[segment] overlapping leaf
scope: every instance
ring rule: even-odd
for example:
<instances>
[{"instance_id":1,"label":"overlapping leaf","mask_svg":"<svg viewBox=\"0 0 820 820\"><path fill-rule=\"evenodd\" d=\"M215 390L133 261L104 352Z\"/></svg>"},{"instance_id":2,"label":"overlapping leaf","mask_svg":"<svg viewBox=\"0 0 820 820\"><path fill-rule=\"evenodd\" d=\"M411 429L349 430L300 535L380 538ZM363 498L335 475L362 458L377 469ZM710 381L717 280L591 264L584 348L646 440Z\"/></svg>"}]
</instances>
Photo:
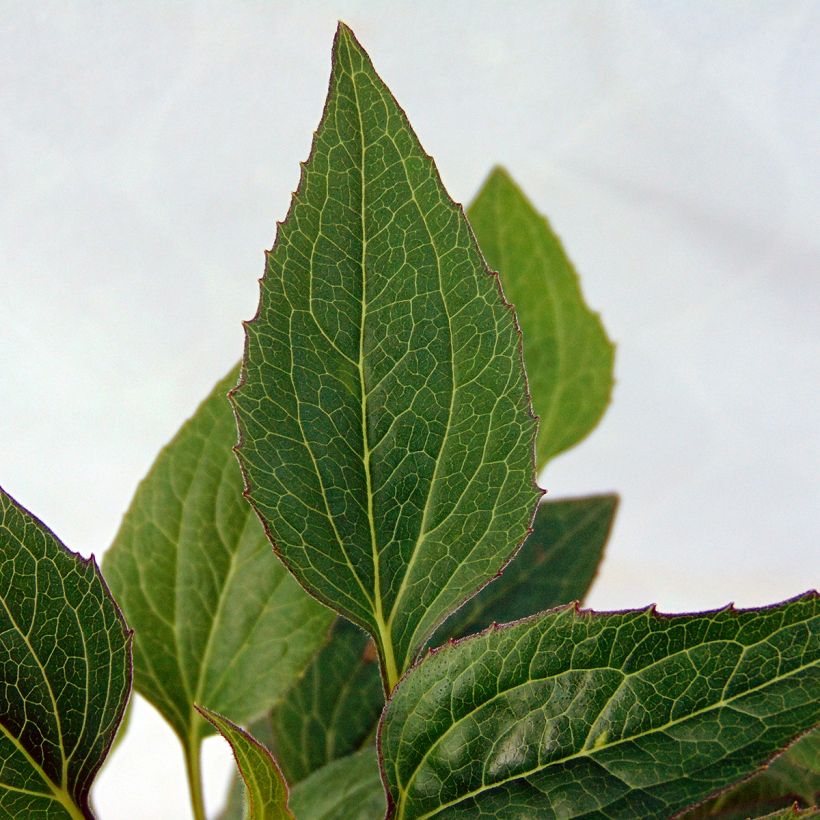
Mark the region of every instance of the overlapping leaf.
<instances>
[{"instance_id":1,"label":"overlapping leaf","mask_svg":"<svg viewBox=\"0 0 820 820\"><path fill-rule=\"evenodd\" d=\"M386 810L386 798L380 775L375 746L371 745L354 754L337 760L316 771L293 789L290 804L297 820L358 820L383 818Z\"/></svg>"},{"instance_id":2,"label":"overlapping leaf","mask_svg":"<svg viewBox=\"0 0 820 820\"><path fill-rule=\"evenodd\" d=\"M582 296L577 275L559 240L544 217L539 214L504 169L495 168L467 212L485 256L491 266L499 271L506 296L515 306L524 336L525 358L534 408L540 419L537 447L537 463L539 471L552 457L574 445L595 427L607 407L613 383L614 348L608 338L598 315L587 307Z\"/></svg>"},{"instance_id":3,"label":"overlapping leaf","mask_svg":"<svg viewBox=\"0 0 820 820\"><path fill-rule=\"evenodd\" d=\"M516 557L500 576L469 601L443 624L430 642L431 647L442 644L449 638L458 638L479 631L493 622L506 623L567 603L583 600L597 572L616 512L618 500L617 495L609 494L581 498L541 502L533 524L533 531Z\"/></svg>"},{"instance_id":4,"label":"overlapping leaf","mask_svg":"<svg viewBox=\"0 0 820 820\"><path fill-rule=\"evenodd\" d=\"M94 562L68 551L52 532L0 489L0 710L0 813L3 817L90 818L89 794L92 782L109 749L123 715L131 684L130 633Z\"/></svg>"},{"instance_id":5,"label":"overlapping leaf","mask_svg":"<svg viewBox=\"0 0 820 820\"><path fill-rule=\"evenodd\" d=\"M272 710L270 719L273 739L272 747L289 783L296 784L315 770L336 759L354 752L375 735L375 727L384 704L384 695L380 680L376 655L371 638L358 627L342 618L337 618L329 643L315 658L304 675Z\"/></svg>"},{"instance_id":6,"label":"overlapping leaf","mask_svg":"<svg viewBox=\"0 0 820 820\"><path fill-rule=\"evenodd\" d=\"M270 722L262 720L251 728L255 737L272 734L271 746L290 784L295 784L326 763L353 752L371 737L385 702L370 641L362 631L340 618L334 627L330 642L315 658L304 675L272 710ZM494 621L505 622L585 597L599 564L617 506L617 495L605 495L559 501L545 501L538 508L532 533L512 563L497 578L443 624L430 643L434 645L482 629Z\"/></svg>"},{"instance_id":7,"label":"overlapping leaf","mask_svg":"<svg viewBox=\"0 0 820 820\"><path fill-rule=\"evenodd\" d=\"M334 44L331 83L325 111L286 222L282 224L266 265L258 314L248 325L242 384L233 394L242 439L239 451L249 495L286 564L309 590L375 636L388 686L394 683L441 620L496 572L524 539L539 493L533 482L532 447L536 426L527 395L516 320L483 260L462 210L447 197L432 160L424 153L405 116L350 31L341 25Z\"/></svg>"},{"instance_id":8,"label":"overlapping leaf","mask_svg":"<svg viewBox=\"0 0 820 820\"><path fill-rule=\"evenodd\" d=\"M800 808L808 809L820 803L820 730L814 730L796 742L764 768L750 778L682 816L681 820L704 820L708 818L718 818L722 820L742 820L750 816L758 816L777 809L787 811L796 805Z\"/></svg>"},{"instance_id":9,"label":"overlapping leaf","mask_svg":"<svg viewBox=\"0 0 820 820\"><path fill-rule=\"evenodd\" d=\"M210 710L199 708L200 714L213 725L232 747L237 766L246 789L247 809L244 814L250 820L285 820L294 816L288 809L288 790L287 785L275 760L269 751L250 734L226 718Z\"/></svg>"},{"instance_id":10,"label":"overlapping leaf","mask_svg":"<svg viewBox=\"0 0 820 820\"><path fill-rule=\"evenodd\" d=\"M659 616L653 609L600 615L567 606L442 648L411 670L394 692L380 726L380 747L396 817L518 817L537 812L556 817L667 817L752 772L819 717L820 705L820 617L816 592L763 610L725 610L697 615Z\"/></svg>"},{"instance_id":11,"label":"overlapping leaf","mask_svg":"<svg viewBox=\"0 0 820 820\"><path fill-rule=\"evenodd\" d=\"M180 736L190 757L196 754L200 738L213 729L195 712L194 704L201 704L242 723L263 714L289 687L325 641L332 614L307 595L272 554L261 525L242 496L241 476L230 446L235 439L234 422L226 394L238 376L235 371L222 380L158 458L138 490L104 563L106 574L135 632L135 683L138 690L155 705Z\"/></svg>"}]
</instances>

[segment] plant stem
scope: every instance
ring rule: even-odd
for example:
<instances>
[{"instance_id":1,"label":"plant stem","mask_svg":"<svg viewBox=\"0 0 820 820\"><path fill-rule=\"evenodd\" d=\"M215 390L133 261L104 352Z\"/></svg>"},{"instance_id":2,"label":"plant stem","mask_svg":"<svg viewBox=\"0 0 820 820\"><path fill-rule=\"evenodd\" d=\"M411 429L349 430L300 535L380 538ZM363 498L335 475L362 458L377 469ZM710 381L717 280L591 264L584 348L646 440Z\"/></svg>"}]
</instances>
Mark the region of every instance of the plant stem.
<instances>
[{"instance_id":1,"label":"plant stem","mask_svg":"<svg viewBox=\"0 0 820 820\"><path fill-rule=\"evenodd\" d=\"M197 730L192 730L184 747L187 777L194 820L207 820L205 810L202 785L200 758L200 744Z\"/></svg>"}]
</instances>

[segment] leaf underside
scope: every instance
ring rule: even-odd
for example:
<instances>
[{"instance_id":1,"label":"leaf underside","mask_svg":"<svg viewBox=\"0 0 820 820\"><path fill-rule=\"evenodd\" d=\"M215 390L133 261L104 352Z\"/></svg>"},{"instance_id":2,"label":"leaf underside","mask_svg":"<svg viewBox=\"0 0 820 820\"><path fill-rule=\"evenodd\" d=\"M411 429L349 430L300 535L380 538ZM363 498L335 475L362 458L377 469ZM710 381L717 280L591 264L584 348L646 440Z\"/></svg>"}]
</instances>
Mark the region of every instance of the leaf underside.
<instances>
[{"instance_id":1,"label":"leaf underside","mask_svg":"<svg viewBox=\"0 0 820 820\"><path fill-rule=\"evenodd\" d=\"M5 817L92 818L88 795L94 778L108 752L123 715L131 685L131 635L94 562L69 551L49 529L0 489L0 671L0 815Z\"/></svg>"},{"instance_id":2,"label":"leaf underside","mask_svg":"<svg viewBox=\"0 0 820 820\"><path fill-rule=\"evenodd\" d=\"M287 785L275 760L269 751L250 734L226 718L210 710L198 708L199 713L212 724L231 746L237 766L247 791L247 820L281 820L294 817L288 808L288 790Z\"/></svg>"},{"instance_id":3,"label":"leaf underside","mask_svg":"<svg viewBox=\"0 0 820 820\"><path fill-rule=\"evenodd\" d=\"M500 273L505 295L515 307L524 336L524 352L534 409L540 420L537 444L537 467L539 472L551 458L575 445L596 426L608 406L613 383L614 346L609 340L598 315L589 309L583 299L577 275L559 240L544 217L539 214L505 170L496 167L491 173L467 213L488 263Z\"/></svg>"},{"instance_id":4,"label":"leaf underside","mask_svg":"<svg viewBox=\"0 0 820 820\"><path fill-rule=\"evenodd\" d=\"M753 772L817 719L820 701L820 637L817 593L763 609L739 611L730 609L696 615L660 616L652 609L602 615L564 607L442 648L415 667L396 689L381 722L380 746L395 817L520 817L536 812L543 817L666 817Z\"/></svg>"},{"instance_id":5,"label":"leaf underside","mask_svg":"<svg viewBox=\"0 0 820 820\"><path fill-rule=\"evenodd\" d=\"M193 705L201 704L242 723L265 713L295 680L325 640L332 614L304 592L272 553L260 523L242 496L242 478L231 447L235 439L235 423L226 395L237 379L236 369L223 379L163 450L138 489L113 544L104 559L105 573L135 632L135 687L164 715L187 747L195 748L200 738L214 729L197 715Z\"/></svg>"},{"instance_id":6,"label":"leaf underside","mask_svg":"<svg viewBox=\"0 0 820 820\"><path fill-rule=\"evenodd\" d=\"M410 664L434 628L502 566L525 537L540 492L534 484L533 443L536 429L523 372L519 332L512 309L503 301L497 279L488 271L461 208L447 196L431 158L424 153L404 114L348 28L340 25L334 45L330 87L325 110L286 221L281 225L266 264L258 313L247 325L242 384L232 393L242 440L238 449L250 500L260 514L280 556L308 590L371 633L377 642L388 684Z\"/></svg>"}]
</instances>

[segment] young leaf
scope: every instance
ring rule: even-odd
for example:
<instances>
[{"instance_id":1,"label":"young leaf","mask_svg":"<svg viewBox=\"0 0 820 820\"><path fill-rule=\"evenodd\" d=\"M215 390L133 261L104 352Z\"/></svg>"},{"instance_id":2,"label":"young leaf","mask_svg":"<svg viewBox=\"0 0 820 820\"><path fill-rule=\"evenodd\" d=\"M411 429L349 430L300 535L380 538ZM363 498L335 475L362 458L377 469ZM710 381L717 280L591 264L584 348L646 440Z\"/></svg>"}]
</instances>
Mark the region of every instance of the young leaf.
<instances>
[{"instance_id":1,"label":"young leaf","mask_svg":"<svg viewBox=\"0 0 820 820\"><path fill-rule=\"evenodd\" d=\"M600 420L608 404L613 383L614 347L608 338L598 315L590 310L584 302L576 273L559 240L544 217L537 212L505 170L495 168L467 212L483 252L490 265L500 273L505 294L515 307L524 335L524 353L534 408L540 419L537 447L537 465L539 472L552 457L571 447L586 436Z\"/></svg>"},{"instance_id":2,"label":"young leaf","mask_svg":"<svg viewBox=\"0 0 820 820\"><path fill-rule=\"evenodd\" d=\"M242 440L238 449L249 497L263 520L280 556L308 590L374 635L388 690L409 665L437 624L501 568L525 537L540 493L533 481L533 443L536 427L526 388L518 329L512 308L504 302L497 278L487 269L462 210L447 196L432 160L423 151L404 114L349 29L340 24L334 44L330 87L325 110L286 221L281 224L262 279L259 312L247 325L242 384L232 393Z\"/></svg>"},{"instance_id":3,"label":"young leaf","mask_svg":"<svg viewBox=\"0 0 820 820\"><path fill-rule=\"evenodd\" d=\"M484 628L493 622L507 623L562 604L583 600L597 572L616 512L619 497L611 494L581 498L541 502L533 524L533 531L516 557L500 576L469 601L443 624L430 642L431 647L442 644L449 638L459 638Z\"/></svg>"},{"instance_id":4,"label":"young leaf","mask_svg":"<svg viewBox=\"0 0 820 820\"><path fill-rule=\"evenodd\" d=\"M273 739L272 748L289 783L296 784L327 763L356 751L369 739L374 737L376 723L385 703L372 639L358 627L342 618L337 618L328 644L317 654L304 675L273 708L270 717Z\"/></svg>"},{"instance_id":5,"label":"young leaf","mask_svg":"<svg viewBox=\"0 0 820 820\"><path fill-rule=\"evenodd\" d=\"M131 637L120 612L110 594L93 558L86 560L66 548L48 528L0 489L0 656L2 660L2 687L0 691L0 815L6 817L93 818L89 800L90 787L109 749L122 718L131 687Z\"/></svg>"},{"instance_id":6,"label":"young leaf","mask_svg":"<svg viewBox=\"0 0 820 820\"><path fill-rule=\"evenodd\" d=\"M583 599L595 575L617 506L617 495L605 495L569 500L541 502L533 526L533 531L515 559L495 581L487 586L441 626L431 641L432 645L482 629L492 622L509 622L540 610ZM272 748L290 784L297 783L319 767L360 747L372 734L385 702L368 637L344 619L338 618L327 646L314 658L306 673L271 711ZM256 724L252 730L258 737Z\"/></svg>"},{"instance_id":7,"label":"young leaf","mask_svg":"<svg viewBox=\"0 0 820 820\"><path fill-rule=\"evenodd\" d=\"M135 631L135 686L170 722L183 743L193 784L197 781L200 739L214 729L195 712L194 704L201 704L244 723L266 712L289 687L325 641L332 614L307 595L272 554L261 525L242 495L242 480L231 447L236 431L226 394L238 375L235 370L222 380L161 453L140 486L104 563L106 575Z\"/></svg>"},{"instance_id":8,"label":"young leaf","mask_svg":"<svg viewBox=\"0 0 820 820\"><path fill-rule=\"evenodd\" d=\"M290 804L297 820L359 820L384 817L387 803L381 779L375 746L371 745L354 754L337 760L323 767L293 788Z\"/></svg>"},{"instance_id":9,"label":"young leaf","mask_svg":"<svg viewBox=\"0 0 820 820\"><path fill-rule=\"evenodd\" d=\"M704 804L682 815L681 820L704 820L708 818L719 818L723 820L743 820L747 817L760 815L780 808L787 809L795 805L805 808L815 806L820 800L820 730L814 730L793 744L764 768L748 779L722 793Z\"/></svg>"},{"instance_id":10,"label":"young leaf","mask_svg":"<svg viewBox=\"0 0 820 820\"><path fill-rule=\"evenodd\" d=\"M667 817L752 772L819 717L820 705L820 619L816 592L761 610L725 610L694 615L663 616L650 609L602 615L565 607L443 647L412 669L396 689L381 721L380 748L396 818L416 818L442 812L448 817L519 816L546 808L557 816Z\"/></svg>"},{"instance_id":11,"label":"young leaf","mask_svg":"<svg viewBox=\"0 0 820 820\"><path fill-rule=\"evenodd\" d=\"M294 817L288 808L288 791L286 783L273 756L266 748L247 732L223 716L204 708L196 707L200 714L213 725L229 743L233 751L238 769L246 788L247 796L247 808L246 817L250 820L281 820Z\"/></svg>"}]
</instances>

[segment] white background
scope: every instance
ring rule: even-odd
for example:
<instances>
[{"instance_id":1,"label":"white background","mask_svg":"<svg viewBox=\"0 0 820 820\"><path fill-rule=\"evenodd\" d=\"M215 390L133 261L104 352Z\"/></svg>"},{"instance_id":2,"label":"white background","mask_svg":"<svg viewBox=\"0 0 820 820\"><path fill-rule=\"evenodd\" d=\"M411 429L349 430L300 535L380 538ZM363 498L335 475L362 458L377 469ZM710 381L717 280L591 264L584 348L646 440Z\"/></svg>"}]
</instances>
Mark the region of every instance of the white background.
<instances>
[{"instance_id":1,"label":"white background","mask_svg":"<svg viewBox=\"0 0 820 820\"><path fill-rule=\"evenodd\" d=\"M242 352L241 320L254 314L263 256L285 211L324 101L336 17L351 24L409 115L455 199L469 201L493 162L504 162L561 234L582 275L583 289L618 344L615 400L602 425L582 446L556 460L541 480L554 497L616 489L623 500L608 556L589 602L600 609L657 603L666 611L763 604L794 595L819 582L820 195L820 6L817 2L472 2L340 3L0 2L0 483L83 554L104 552L138 482L159 448ZM100 778L94 796L102 818L181 818L187 816L187 794L177 742L151 707L140 701L129 733ZM230 765L227 747L215 738L206 744L209 804L217 808Z\"/></svg>"}]
</instances>

